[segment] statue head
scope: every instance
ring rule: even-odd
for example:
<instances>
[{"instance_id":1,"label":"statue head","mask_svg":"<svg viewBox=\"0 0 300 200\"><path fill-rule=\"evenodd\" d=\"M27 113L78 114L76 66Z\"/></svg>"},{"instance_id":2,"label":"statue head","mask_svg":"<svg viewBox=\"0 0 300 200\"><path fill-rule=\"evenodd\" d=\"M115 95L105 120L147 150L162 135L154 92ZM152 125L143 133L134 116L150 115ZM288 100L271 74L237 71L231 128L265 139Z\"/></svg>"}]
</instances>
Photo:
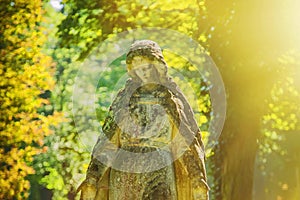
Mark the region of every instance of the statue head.
<instances>
[{"instance_id":1,"label":"statue head","mask_svg":"<svg viewBox=\"0 0 300 200\"><path fill-rule=\"evenodd\" d=\"M138 79L144 82L156 82L162 79L167 76L167 66L162 53L161 49L158 44L150 40L141 40L134 42L131 46L126 59L127 68L129 75L134 79Z\"/></svg>"}]
</instances>

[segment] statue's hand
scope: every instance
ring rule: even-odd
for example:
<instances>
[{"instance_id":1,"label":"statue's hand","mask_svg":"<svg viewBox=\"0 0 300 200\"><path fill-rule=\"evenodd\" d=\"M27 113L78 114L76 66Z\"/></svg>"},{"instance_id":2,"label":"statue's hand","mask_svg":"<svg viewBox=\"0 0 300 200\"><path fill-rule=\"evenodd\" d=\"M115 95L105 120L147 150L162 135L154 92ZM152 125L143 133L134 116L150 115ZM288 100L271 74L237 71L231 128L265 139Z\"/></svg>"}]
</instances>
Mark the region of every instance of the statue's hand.
<instances>
[{"instance_id":1,"label":"statue's hand","mask_svg":"<svg viewBox=\"0 0 300 200\"><path fill-rule=\"evenodd\" d=\"M89 181L85 180L79 187L77 190L77 192L81 191L81 193L80 200L94 200L97 192L97 189L95 185L90 183Z\"/></svg>"}]
</instances>

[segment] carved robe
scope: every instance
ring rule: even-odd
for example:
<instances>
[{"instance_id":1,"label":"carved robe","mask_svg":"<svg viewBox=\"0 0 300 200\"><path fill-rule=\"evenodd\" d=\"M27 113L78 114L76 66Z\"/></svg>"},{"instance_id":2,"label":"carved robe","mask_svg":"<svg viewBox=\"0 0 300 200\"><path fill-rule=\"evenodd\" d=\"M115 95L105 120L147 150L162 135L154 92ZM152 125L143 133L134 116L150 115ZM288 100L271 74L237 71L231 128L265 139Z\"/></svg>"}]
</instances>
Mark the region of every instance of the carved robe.
<instances>
[{"instance_id":1,"label":"carved robe","mask_svg":"<svg viewBox=\"0 0 300 200\"><path fill-rule=\"evenodd\" d=\"M164 61L159 64L150 64L161 76L159 84L154 83L142 84L140 80L136 78L134 71L131 71L131 78L127 82L124 89L119 92L111 106L107 117L103 126L103 134L99 136L98 141L94 148L91 161L88 169L86 181L95 180L90 183L97 185L97 194L95 199L124 200L196 200L208 200L208 187L206 183L206 175L204 163L204 148L201 139L200 131L195 121L193 112L186 99L183 94L172 79L166 75L167 67ZM151 47L145 47L145 45L140 45L144 53L150 50L151 56L155 50ZM175 155L179 155L178 159Z\"/></svg>"}]
</instances>

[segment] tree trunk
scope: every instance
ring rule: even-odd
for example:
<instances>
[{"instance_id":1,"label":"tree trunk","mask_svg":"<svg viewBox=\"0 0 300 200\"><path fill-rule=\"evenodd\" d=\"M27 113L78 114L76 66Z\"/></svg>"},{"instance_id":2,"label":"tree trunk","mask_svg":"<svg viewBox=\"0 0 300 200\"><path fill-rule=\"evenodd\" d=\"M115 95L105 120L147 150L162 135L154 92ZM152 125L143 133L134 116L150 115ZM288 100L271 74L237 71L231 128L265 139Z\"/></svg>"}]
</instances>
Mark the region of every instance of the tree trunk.
<instances>
[{"instance_id":1,"label":"tree trunk","mask_svg":"<svg viewBox=\"0 0 300 200\"><path fill-rule=\"evenodd\" d=\"M230 200L236 200L240 199L247 200L252 200L252 189L254 170L255 159L258 145L256 140L259 136L260 130L259 124L260 116L257 111L257 108L251 108L250 104L246 107L245 107L237 102L234 102L235 111L229 113L223 132L220 139L219 154L218 159L221 159L221 165L220 174L222 178L220 186L221 192L217 199Z\"/></svg>"},{"instance_id":2,"label":"tree trunk","mask_svg":"<svg viewBox=\"0 0 300 200\"><path fill-rule=\"evenodd\" d=\"M266 36L268 25L267 20L261 17L263 12L266 11L266 4L261 5L261 2L255 1L250 3L245 1L236 1L224 2L220 1L207 4L210 15L210 25L215 27L210 44L210 51L213 58L220 70L223 77L225 88L228 96L227 101L227 112L226 121L213 158L215 183L213 192L216 199L225 200L252 200L252 189L254 177L255 159L258 147L258 141L261 135L260 122L263 115L267 107L264 100L270 95L270 89L277 74L274 69L274 60L282 52L278 49L274 52L274 46L281 44L272 42L272 39ZM223 5L221 10L220 4Z\"/></svg>"}]
</instances>

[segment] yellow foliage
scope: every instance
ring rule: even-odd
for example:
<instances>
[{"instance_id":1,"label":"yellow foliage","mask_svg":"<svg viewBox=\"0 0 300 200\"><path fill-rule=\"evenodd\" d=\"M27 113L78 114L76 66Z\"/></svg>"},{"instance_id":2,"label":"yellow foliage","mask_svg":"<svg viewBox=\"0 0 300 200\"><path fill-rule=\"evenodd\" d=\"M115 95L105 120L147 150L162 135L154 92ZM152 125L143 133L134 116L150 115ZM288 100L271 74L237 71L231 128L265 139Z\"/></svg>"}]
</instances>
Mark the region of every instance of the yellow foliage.
<instances>
[{"instance_id":1,"label":"yellow foliage","mask_svg":"<svg viewBox=\"0 0 300 200\"><path fill-rule=\"evenodd\" d=\"M43 99L39 96L54 86L54 82L51 77L52 63L52 59L41 52L41 47L45 41L45 37L40 26L43 12L41 0L17 0L13 1L7 0L3 0L0 4L1 9L0 14L1 15L0 28L1 35L0 42L0 73L1 77L0 82L0 86L1 90L0 95L1 102L0 107L0 135L1 139L0 144L1 161L0 180L0 199L24 199L28 197L29 183L25 178L28 174L33 174L34 170L29 165L35 155L42 152L43 138L51 133L50 125L55 125L60 116L57 114L46 116L37 110L49 102L45 99Z\"/></svg>"}]
</instances>

